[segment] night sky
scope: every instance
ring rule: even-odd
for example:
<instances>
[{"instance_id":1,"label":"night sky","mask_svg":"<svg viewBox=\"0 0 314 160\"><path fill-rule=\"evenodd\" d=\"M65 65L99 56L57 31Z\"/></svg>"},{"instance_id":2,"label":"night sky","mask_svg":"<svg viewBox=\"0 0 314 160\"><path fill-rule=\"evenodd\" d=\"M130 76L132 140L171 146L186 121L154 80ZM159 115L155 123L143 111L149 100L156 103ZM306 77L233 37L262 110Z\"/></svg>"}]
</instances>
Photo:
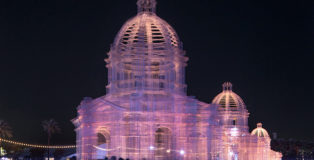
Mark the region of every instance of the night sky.
<instances>
[{"instance_id":1,"label":"night sky","mask_svg":"<svg viewBox=\"0 0 314 160\"><path fill-rule=\"evenodd\" d=\"M208 103L221 91L221 84L226 81L231 81L234 86L234 91L242 97L250 113L249 121L251 130L255 128L257 122L262 122L264 127L270 132L277 132L280 138L290 138L304 140L314 140L314 49L313 44L314 24L314 4L312 0L192 0L158 0L157 14L174 27L183 43L189 59L186 73L188 88L188 94ZM52 144L75 144L75 138L74 127L70 120L76 117L76 107L84 97L98 97L104 95L107 82L107 72L104 61L116 34L126 20L136 15L136 0L0 0L0 119L6 120L12 126L15 140L31 143L46 144L46 135L41 126L41 121L53 118L59 123L63 133L53 136Z\"/></svg>"}]
</instances>

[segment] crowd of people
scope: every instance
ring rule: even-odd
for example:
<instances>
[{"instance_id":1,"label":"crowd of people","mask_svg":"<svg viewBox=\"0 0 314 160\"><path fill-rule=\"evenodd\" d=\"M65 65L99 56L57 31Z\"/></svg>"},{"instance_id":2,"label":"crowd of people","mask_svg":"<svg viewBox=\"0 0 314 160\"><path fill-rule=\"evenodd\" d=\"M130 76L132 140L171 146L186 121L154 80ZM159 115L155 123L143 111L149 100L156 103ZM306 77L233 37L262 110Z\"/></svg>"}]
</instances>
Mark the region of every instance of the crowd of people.
<instances>
[{"instance_id":1,"label":"crowd of people","mask_svg":"<svg viewBox=\"0 0 314 160\"><path fill-rule=\"evenodd\" d=\"M314 160L314 142L302 141L295 140L291 139L287 140L283 139L275 139L277 140L272 140L272 141L271 145L273 150L280 152L283 154L283 160L297 159L304 160Z\"/></svg>"}]
</instances>

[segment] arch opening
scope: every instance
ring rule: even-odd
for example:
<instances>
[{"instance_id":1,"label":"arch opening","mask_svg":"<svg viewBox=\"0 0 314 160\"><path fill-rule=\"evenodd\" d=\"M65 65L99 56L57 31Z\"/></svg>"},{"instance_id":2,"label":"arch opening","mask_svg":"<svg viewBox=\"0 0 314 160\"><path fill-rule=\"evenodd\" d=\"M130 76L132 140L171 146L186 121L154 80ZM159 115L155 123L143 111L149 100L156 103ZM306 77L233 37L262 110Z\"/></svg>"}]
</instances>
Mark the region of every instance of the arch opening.
<instances>
[{"instance_id":1,"label":"arch opening","mask_svg":"<svg viewBox=\"0 0 314 160\"><path fill-rule=\"evenodd\" d=\"M102 160L106 158L107 157L108 157L109 146L110 140L110 136L109 132L105 131L106 130L103 130L99 131L96 135L97 139L97 143L96 143L97 145L95 146L96 150L96 154L94 155L96 155L95 159L100 160L100 159Z\"/></svg>"},{"instance_id":2,"label":"arch opening","mask_svg":"<svg viewBox=\"0 0 314 160\"><path fill-rule=\"evenodd\" d=\"M155 133L155 148L156 146L155 155L156 157L161 160L166 160L172 157L171 156L170 152L171 146L171 141L172 137L170 129L166 128L158 128Z\"/></svg>"}]
</instances>

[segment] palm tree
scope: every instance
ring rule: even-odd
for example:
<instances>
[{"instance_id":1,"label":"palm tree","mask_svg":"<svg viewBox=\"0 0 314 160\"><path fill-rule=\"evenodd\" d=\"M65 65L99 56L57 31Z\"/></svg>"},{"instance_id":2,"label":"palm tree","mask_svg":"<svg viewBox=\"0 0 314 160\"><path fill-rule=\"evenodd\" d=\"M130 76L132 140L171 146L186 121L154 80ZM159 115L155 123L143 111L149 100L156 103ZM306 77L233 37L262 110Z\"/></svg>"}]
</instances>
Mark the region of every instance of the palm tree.
<instances>
[{"instance_id":1,"label":"palm tree","mask_svg":"<svg viewBox=\"0 0 314 160\"><path fill-rule=\"evenodd\" d=\"M46 120L42 122L42 124L44 131L46 131L48 135L48 146L50 145L50 141L53 134L56 133L60 133L61 129L59 128L58 123L53 119L49 119L51 120ZM48 160L49 160L50 155L50 151L48 147Z\"/></svg>"},{"instance_id":2,"label":"palm tree","mask_svg":"<svg viewBox=\"0 0 314 160\"><path fill-rule=\"evenodd\" d=\"M0 138L11 138L12 136L12 130L10 126L9 127L8 123L2 120L0 120ZM1 142L0 140L0 153L1 152ZM2 157L2 153L1 153L0 154L0 157Z\"/></svg>"}]
</instances>

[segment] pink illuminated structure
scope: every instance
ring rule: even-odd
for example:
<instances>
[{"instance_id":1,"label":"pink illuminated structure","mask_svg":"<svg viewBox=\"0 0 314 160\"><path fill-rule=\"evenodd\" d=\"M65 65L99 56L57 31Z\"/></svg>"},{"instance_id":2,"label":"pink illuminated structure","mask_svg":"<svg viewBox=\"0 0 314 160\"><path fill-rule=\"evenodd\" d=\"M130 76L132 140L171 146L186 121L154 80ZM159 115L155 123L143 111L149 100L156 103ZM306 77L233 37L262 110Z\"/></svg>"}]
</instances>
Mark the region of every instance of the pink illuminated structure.
<instances>
[{"instance_id":1,"label":"pink illuminated structure","mask_svg":"<svg viewBox=\"0 0 314 160\"><path fill-rule=\"evenodd\" d=\"M214 100L212 104L208 104L186 95L185 70L188 59L176 32L169 24L156 15L156 0L138 0L138 14L125 23L116 37L106 60L108 71L108 81L107 92L105 96L94 99L90 98L85 98L78 107L78 117L72 121L76 125L77 141L77 155L79 160L94 160L114 156L132 160L238 160L280 160L281 154L270 150L270 138L265 133L260 136L259 129L250 135L247 123L249 114L242 99L232 91L232 83L224 83L223 90Z\"/></svg>"},{"instance_id":2,"label":"pink illuminated structure","mask_svg":"<svg viewBox=\"0 0 314 160\"><path fill-rule=\"evenodd\" d=\"M219 126L217 137L219 146L215 152L220 153L219 159L226 160L280 160L283 154L270 150L270 142L271 140L266 130L262 128L262 124L259 123L257 128L253 130L251 134L249 133L248 124L248 120L249 114L243 101L237 94L232 91L232 85L229 81L223 84L223 91L215 97L212 104L218 104L218 112L217 114Z\"/></svg>"}]
</instances>

